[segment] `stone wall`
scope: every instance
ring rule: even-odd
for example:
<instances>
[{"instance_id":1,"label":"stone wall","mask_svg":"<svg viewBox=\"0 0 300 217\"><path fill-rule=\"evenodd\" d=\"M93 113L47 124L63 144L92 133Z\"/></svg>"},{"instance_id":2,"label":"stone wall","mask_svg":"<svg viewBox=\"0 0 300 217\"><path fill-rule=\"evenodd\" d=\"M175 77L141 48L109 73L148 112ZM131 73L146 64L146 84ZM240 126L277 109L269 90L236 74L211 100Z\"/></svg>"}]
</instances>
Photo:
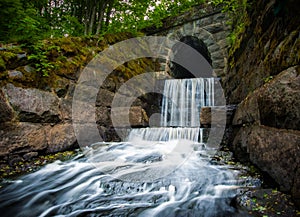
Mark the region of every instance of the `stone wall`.
<instances>
[{"instance_id":1,"label":"stone wall","mask_svg":"<svg viewBox=\"0 0 300 217\"><path fill-rule=\"evenodd\" d=\"M146 32L149 35L154 35L165 36L169 39L176 41L180 41L180 39L186 36L194 36L204 42L209 52L215 77L222 77L225 75L227 63L228 53L227 51L229 46L227 37L231 30L230 26L227 24L228 18L226 14L222 13L220 8L214 7L211 5L201 5L175 18L169 18L163 21L164 24L162 28L156 29L147 29ZM160 52L165 54L165 58L160 62L162 71L170 73L169 65L174 55L171 49L164 50Z\"/></svg>"},{"instance_id":2,"label":"stone wall","mask_svg":"<svg viewBox=\"0 0 300 217\"><path fill-rule=\"evenodd\" d=\"M266 1L260 0L255 2L252 11L248 11L248 17L245 31L240 37L240 43L231 47L229 58L228 70L223 82L227 103L239 104L233 120L234 133L232 142L234 153L241 160L245 161L249 160L271 176L280 185L280 190L291 193L296 204L300 205L300 178L299 174L300 166L300 86L300 52L300 30L299 26L300 12L295 8L299 7L299 2L293 0L285 1L279 4L279 1Z\"/></svg>"},{"instance_id":3,"label":"stone wall","mask_svg":"<svg viewBox=\"0 0 300 217\"><path fill-rule=\"evenodd\" d=\"M7 164L12 165L21 161L28 160L39 155L49 154L74 148L78 146L72 123L72 103L74 91L77 81L85 66L92 58L96 52L99 52L110 45L116 42L127 39L134 36L126 34L116 35L115 36L109 35L105 36L103 40L99 42L98 38L85 39L75 38L55 39L44 42L46 50L54 45L59 47L60 53L56 54L52 52L47 53L47 57L53 64L58 65L56 69L50 71L48 76L44 76L36 70L34 62L30 62L27 58L28 54L14 47L0 50L0 56L4 61L5 67L1 68L0 86L0 167ZM100 88L99 86L97 98L95 104L95 113L96 120L92 120L97 124L99 130L99 134L106 141L119 141L120 139L113 127L125 127L123 126L113 126L111 119L111 105L115 95L119 87L133 76L150 71L155 71L158 66L151 58L143 58L136 60L130 61L115 69L105 80ZM137 98L133 104L129 114L129 121L132 127L140 127L147 126L152 111L156 113L159 103L156 96L149 94ZM1 57L8 56L15 56L20 55L19 51L25 55L22 59L14 58L12 60ZM152 102L150 106L147 102Z\"/></svg>"}]
</instances>

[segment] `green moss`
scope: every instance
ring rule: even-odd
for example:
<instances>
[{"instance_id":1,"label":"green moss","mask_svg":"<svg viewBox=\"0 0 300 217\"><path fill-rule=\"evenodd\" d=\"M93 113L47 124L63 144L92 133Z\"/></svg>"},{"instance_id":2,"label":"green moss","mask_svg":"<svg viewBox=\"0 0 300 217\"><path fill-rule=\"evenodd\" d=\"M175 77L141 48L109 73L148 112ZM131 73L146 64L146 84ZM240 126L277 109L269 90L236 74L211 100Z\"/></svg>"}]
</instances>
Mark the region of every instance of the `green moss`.
<instances>
[{"instance_id":1,"label":"green moss","mask_svg":"<svg viewBox=\"0 0 300 217\"><path fill-rule=\"evenodd\" d=\"M3 75L4 82L11 82L18 86L38 88L51 91L55 89L55 81L58 77L65 77L75 79L78 74L78 71L82 70L95 56L109 46L109 44L114 44L120 41L133 37L133 35L128 33L120 33L116 34L111 34L98 37L93 36L85 37L67 37L50 39L39 41L35 44L29 47L25 47L22 53L27 52L27 57L30 57L30 65L36 69L36 72L26 72L23 66L17 68L17 70L22 72L24 76L21 80L15 81L11 81L4 76ZM115 70L111 77L118 81L120 76L122 78L128 79L138 74L142 73L153 63L145 58L144 60L130 63L127 66L127 63ZM116 65L116 60L127 54L127 51L123 51L118 53L119 56L106 56L104 60L99 60L99 62L107 64L107 66ZM7 60L17 58L17 55L11 52L5 51L0 51L0 58L4 55ZM6 62L3 57L3 60L7 67ZM47 77L42 75L47 74Z\"/></svg>"},{"instance_id":2,"label":"green moss","mask_svg":"<svg viewBox=\"0 0 300 217\"><path fill-rule=\"evenodd\" d=\"M56 60L60 62L62 62L62 63L67 61L67 57L66 57L62 55L58 56L58 58Z\"/></svg>"},{"instance_id":3,"label":"green moss","mask_svg":"<svg viewBox=\"0 0 300 217\"><path fill-rule=\"evenodd\" d=\"M4 61L8 64L9 64L13 61L17 59L17 54L7 51L2 51L1 50L0 55Z\"/></svg>"},{"instance_id":4,"label":"green moss","mask_svg":"<svg viewBox=\"0 0 300 217\"><path fill-rule=\"evenodd\" d=\"M6 70L6 66L5 62L2 58L1 56L0 58L0 71L5 71Z\"/></svg>"},{"instance_id":5,"label":"green moss","mask_svg":"<svg viewBox=\"0 0 300 217\"><path fill-rule=\"evenodd\" d=\"M0 162L1 167L0 168L0 180L6 179L9 178L13 178L17 176L35 171L39 169L43 166L49 163L53 162L57 160L66 161L71 159L77 155L79 151L66 151L64 152L59 152L54 154L44 155L39 156L27 161L22 161L18 162L13 165L9 166L10 165L5 164L5 162Z\"/></svg>"}]
</instances>

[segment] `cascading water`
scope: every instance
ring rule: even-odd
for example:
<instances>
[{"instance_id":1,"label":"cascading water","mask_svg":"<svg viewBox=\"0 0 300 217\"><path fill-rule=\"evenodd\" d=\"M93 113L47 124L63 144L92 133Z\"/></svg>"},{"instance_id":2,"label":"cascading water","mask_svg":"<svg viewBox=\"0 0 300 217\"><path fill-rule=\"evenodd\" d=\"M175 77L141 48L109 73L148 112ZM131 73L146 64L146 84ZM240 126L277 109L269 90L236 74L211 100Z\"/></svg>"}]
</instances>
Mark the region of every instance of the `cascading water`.
<instances>
[{"instance_id":1,"label":"cascading water","mask_svg":"<svg viewBox=\"0 0 300 217\"><path fill-rule=\"evenodd\" d=\"M196 78L194 79L188 79L166 80L163 94L164 96L162 106L161 126L188 127L200 127L200 121L199 117L201 107L206 106L214 106L214 78Z\"/></svg>"},{"instance_id":2,"label":"cascading water","mask_svg":"<svg viewBox=\"0 0 300 217\"><path fill-rule=\"evenodd\" d=\"M83 154L68 162L57 161L48 165L36 172L23 176L4 187L0 191L0 206L1 216L107 216L171 216L221 216L240 216L237 210L230 205L231 199L237 194L237 190L241 184L237 180L238 171L223 165L212 164L209 151L203 142L203 130L199 128L200 124L199 119L200 107L205 105L214 106L214 96L213 79L187 79L183 80L166 80L162 108L162 127L156 128L132 129L127 142L117 143L100 143L94 144L86 149Z\"/></svg>"}]
</instances>

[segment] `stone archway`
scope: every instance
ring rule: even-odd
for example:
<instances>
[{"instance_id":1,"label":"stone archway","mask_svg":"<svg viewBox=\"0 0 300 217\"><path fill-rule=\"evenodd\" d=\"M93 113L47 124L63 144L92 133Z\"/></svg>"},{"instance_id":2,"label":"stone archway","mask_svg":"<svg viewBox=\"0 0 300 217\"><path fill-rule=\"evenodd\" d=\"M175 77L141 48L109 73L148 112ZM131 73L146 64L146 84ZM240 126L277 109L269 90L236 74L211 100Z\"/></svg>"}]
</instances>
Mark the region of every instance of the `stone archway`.
<instances>
[{"instance_id":1,"label":"stone archway","mask_svg":"<svg viewBox=\"0 0 300 217\"><path fill-rule=\"evenodd\" d=\"M182 49L181 42L186 44L194 49L202 55L210 65L212 65L212 61L207 47L205 43L197 37L193 36L184 36L179 40L180 42L174 44L171 50L173 50L172 51L174 55L174 59L180 58L184 58L185 57L181 57L182 53L185 53L181 51ZM195 74L193 74L188 70L175 62L169 61L169 65L170 71L171 76L175 78L191 78L195 77Z\"/></svg>"},{"instance_id":2,"label":"stone archway","mask_svg":"<svg viewBox=\"0 0 300 217\"><path fill-rule=\"evenodd\" d=\"M230 32L230 27L226 23L227 19L226 15L220 12L208 14L202 17L198 17L184 24L172 27L166 30L162 30L160 33L156 33L156 35L165 36L171 40L169 41L179 41L184 37L190 36L195 37L204 42L209 52L212 61L213 75L216 77L221 77L225 75L227 63L227 49L229 45L226 38ZM169 69L170 61L173 56L171 48L166 50L162 51L163 55L161 57L165 60L160 61L161 65L161 71L170 74L170 67Z\"/></svg>"}]
</instances>

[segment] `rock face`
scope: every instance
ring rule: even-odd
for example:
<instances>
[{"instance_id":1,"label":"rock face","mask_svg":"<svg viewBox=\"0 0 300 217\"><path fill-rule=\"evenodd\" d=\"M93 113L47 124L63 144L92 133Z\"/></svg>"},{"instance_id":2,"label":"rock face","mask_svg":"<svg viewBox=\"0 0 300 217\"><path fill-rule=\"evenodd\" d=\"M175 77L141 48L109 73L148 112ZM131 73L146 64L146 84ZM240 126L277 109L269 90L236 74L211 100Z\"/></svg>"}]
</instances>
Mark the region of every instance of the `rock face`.
<instances>
[{"instance_id":1,"label":"rock face","mask_svg":"<svg viewBox=\"0 0 300 217\"><path fill-rule=\"evenodd\" d=\"M299 182L300 177L296 174L300 164L299 152L300 150L300 131L280 129L259 125L253 125L248 127L242 127L239 131L233 143L236 150L240 150L241 146L248 154L249 158L254 164L258 165L261 170L269 174L280 186L280 190L287 192L292 192L293 195L299 195L299 189L297 185ZM294 198L299 200L300 198Z\"/></svg>"},{"instance_id":2,"label":"rock face","mask_svg":"<svg viewBox=\"0 0 300 217\"><path fill-rule=\"evenodd\" d=\"M31 64L22 57L19 62L16 54L9 55L17 58L5 60L5 67L0 69L0 167L8 164L12 165L21 161L29 160L39 155L49 154L78 147L78 141L74 132L73 124L94 124L96 129L105 141L120 141L119 135L113 127L127 128L148 125L148 116L157 108L149 109L154 105L148 106L148 100L144 95L137 99L128 112L129 123L124 126L124 109L120 107L116 114L116 118L121 117L115 127L112 121L112 102L119 88L133 76L149 71L155 71L157 63L150 58L142 58L137 61L133 60L125 63L109 74L101 86L86 86L85 98L80 103L82 113L74 115L72 111L73 96L77 80L86 64L93 58L93 52L99 52L99 39L85 41L80 38L70 38L59 41L47 41L45 47L55 44L55 47L60 46L60 58L47 53L50 63L56 65L60 69L51 71L48 76L41 76ZM101 46L106 47L110 42L128 39L129 35L107 36L112 38L103 41ZM93 105L88 104L92 97L90 93L91 87L98 94ZM73 52L66 52L67 48ZM90 115L92 110L96 114ZM87 141L91 141L86 134ZM0 52L0 56L5 54Z\"/></svg>"},{"instance_id":3,"label":"rock face","mask_svg":"<svg viewBox=\"0 0 300 217\"><path fill-rule=\"evenodd\" d=\"M296 66L283 71L280 74L260 88L256 89L253 93L249 94L245 100L240 103L234 118L233 123L235 125L249 124L256 123L276 128L300 130L300 66Z\"/></svg>"},{"instance_id":4,"label":"rock face","mask_svg":"<svg viewBox=\"0 0 300 217\"><path fill-rule=\"evenodd\" d=\"M248 95L239 105L233 120L233 125L240 127L233 142L234 148L237 156L244 159L247 157L261 169L269 174L279 184L282 191L291 192L295 200L299 202L299 187L300 177L296 174L300 166L300 130L299 132L300 124L300 78L299 74L300 66L296 66L283 71L272 80Z\"/></svg>"},{"instance_id":5,"label":"rock face","mask_svg":"<svg viewBox=\"0 0 300 217\"><path fill-rule=\"evenodd\" d=\"M114 127L130 127L128 126L137 127L143 127L148 125L148 118L146 113L144 109L140 106L132 106L134 107L126 108L121 108L123 107L115 108L113 110L112 115L114 118Z\"/></svg>"},{"instance_id":6,"label":"rock face","mask_svg":"<svg viewBox=\"0 0 300 217\"><path fill-rule=\"evenodd\" d=\"M233 130L231 144L236 156L241 160L245 161L249 160L255 164L263 171L269 174L279 185L281 190L291 193L296 204L300 206L300 178L299 174L300 160L300 79L299 51L300 43L299 34L300 30L299 23L300 13L294 7L299 4L294 0L284 1L283 5L278 5L278 1L267 1L259 0L252 9L247 12L248 19L245 24L245 31L239 38L239 43L233 46L229 52L227 76L222 81L228 103L239 104L232 122Z\"/></svg>"},{"instance_id":7,"label":"rock face","mask_svg":"<svg viewBox=\"0 0 300 217\"><path fill-rule=\"evenodd\" d=\"M60 117L58 104L59 100L58 97L51 93L31 88L26 89L22 88L16 87L12 84L9 84L2 88L3 92L7 95L8 100L10 104L14 109L17 113L20 121L22 122L51 123L55 123L59 121Z\"/></svg>"},{"instance_id":8,"label":"rock face","mask_svg":"<svg viewBox=\"0 0 300 217\"><path fill-rule=\"evenodd\" d=\"M12 109L7 102L7 101L1 89L0 92L0 123L3 122L9 121L12 120L13 116L13 111Z\"/></svg>"}]
</instances>

